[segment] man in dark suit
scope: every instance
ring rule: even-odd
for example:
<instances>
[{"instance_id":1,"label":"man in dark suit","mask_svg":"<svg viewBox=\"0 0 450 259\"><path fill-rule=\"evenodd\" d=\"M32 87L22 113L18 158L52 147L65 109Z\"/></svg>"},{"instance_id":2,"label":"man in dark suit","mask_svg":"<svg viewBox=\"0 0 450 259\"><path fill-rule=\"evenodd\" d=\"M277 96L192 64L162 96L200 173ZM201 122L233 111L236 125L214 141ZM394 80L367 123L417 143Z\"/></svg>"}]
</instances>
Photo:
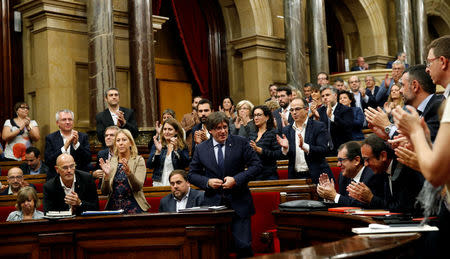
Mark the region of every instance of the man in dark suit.
<instances>
[{"instance_id":1,"label":"man in dark suit","mask_svg":"<svg viewBox=\"0 0 450 259\"><path fill-rule=\"evenodd\" d=\"M308 119L308 105L305 99L301 99L297 98L292 101L291 106L291 112L294 122L283 129L283 137L277 137L278 142L282 148L283 154L288 156L289 161L288 170L289 179L307 178L311 178L314 183L318 183L319 175L324 172L327 173L330 178L334 177L325 159L328 149L328 135L325 126L322 122Z\"/></svg>"},{"instance_id":2,"label":"man in dark suit","mask_svg":"<svg viewBox=\"0 0 450 259\"><path fill-rule=\"evenodd\" d=\"M43 200L45 212L52 211L65 211L71 209L74 214L79 215L84 211L91 210L98 210L99 208L97 190L92 176L88 173L74 169L76 165L72 156L68 154L62 154L58 156L55 168L59 176L52 179L46 182L43 187L44 196Z\"/></svg>"},{"instance_id":3,"label":"man in dark suit","mask_svg":"<svg viewBox=\"0 0 450 259\"><path fill-rule=\"evenodd\" d=\"M357 58L357 65L351 68L351 71L362 71L367 70L369 69L369 65L366 63L365 62L364 57L361 56Z\"/></svg>"},{"instance_id":4,"label":"man in dark suit","mask_svg":"<svg viewBox=\"0 0 450 259\"><path fill-rule=\"evenodd\" d=\"M369 208L390 210L392 212L415 213L421 212L415 208L416 198L423 186L424 179L421 173L413 170L400 163L397 162L394 152L386 142L382 139L371 133L364 141L361 147L361 152L365 165L371 168L376 175L381 175L383 180L383 189L384 197L377 196L372 192L368 186L363 183L353 183L349 184L347 189L349 196L362 202L368 204Z\"/></svg>"},{"instance_id":5,"label":"man in dark suit","mask_svg":"<svg viewBox=\"0 0 450 259\"><path fill-rule=\"evenodd\" d=\"M251 217L255 212L252 197L247 183L258 174L262 168L261 162L257 154L250 146L248 140L239 136L228 134L228 119L224 113L220 112L214 112L207 117L206 125L212 137L196 147L190 166L189 177L189 182L200 188L205 190L204 204L212 206L217 205L225 205L236 211L232 221L231 231L233 236L237 257L251 257L253 254L251 246Z\"/></svg>"},{"instance_id":6,"label":"man in dark suit","mask_svg":"<svg viewBox=\"0 0 450 259\"><path fill-rule=\"evenodd\" d=\"M106 148L101 150L98 152L96 161L95 170L92 174L95 179L99 179L98 186L98 188L101 188L103 173L103 171L100 167L100 159L102 159L105 161L110 160L113 155L114 157L114 149L113 151L114 146L114 142L116 134L119 129L119 127L115 126L110 126L106 128L104 136L105 136L105 140Z\"/></svg>"},{"instance_id":7,"label":"man in dark suit","mask_svg":"<svg viewBox=\"0 0 450 259\"><path fill-rule=\"evenodd\" d=\"M103 145L105 148L104 135L105 129L109 126L115 125L121 128L128 129L132 134L134 138L137 138L139 133L133 110L122 107L119 106L120 99L119 92L117 88L109 88L105 93L105 99L108 107L104 111L97 114L96 117L96 124L97 138Z\"/></svg>"},{"instance_id":8,"label":"man in dark suit","mask_svg":"<svg viewBox=\"0 0 450 259\"><path fill-rule=\"evenodd\" d=\"M54 171L57 157L62 154L69 154L74 158L78 168L85 171L89 171L90 167L91 156L88 135L73 129L74 123L74 113L71 111L66 109L56 112L56 123L60 130L52 133L46 136L45 155L45 161L50 171Z\"/></svg>"},{"instance_id":9,"label":"man in dark suit","mask_svg":"<svg viewBox=\"0 0 450 259\"><path fill-rule=\"evenodd\" d=\"M334 181L330 180L326 174L321 174L317 188L319 196L340 206L367 207L367 204L362 203L355 199L348 196L347 186L352 182L360 182L366 184L370 189L374 193L378 196L382 197L384 187L380 177L376 177L373 172L369 167L365 167L364 164L361 153L361 148L359 143L355 141L351 141L341 145L338 150L338 166L340 166L342 171L339 176L339 193L335 191Z\"/></svg>"},{"instance_id":10,"label":"man in dark suit","mask_svg":"<svg viewBox=\"0 0 450 259\"><path fill-rule=\"evenodd\" d=\"M188 176L187 172L183 170L178 169L171 172L169 176L169 180L171 188L171 193L161 199L159 207L159 212L177 212L181 209L196 207L202 205L204 197L204 193L205 192L190 188L190 184L188 180Z\"/></svg>"},{"instance_id":11,"label":"man in dark suit","mask_svg":"<svg viewBox=\"0 0 450 259\"><path fill-rule=\"evenodd\" d=\"M355 106L360 108L362 111L369 106L369 96L366 95L366 90L362 88L361 89L360 80L357 76L351 76L348 81L351 93L353 94L355 101Z\"/></svg>"},{"instance_id":12,"label":"man in dark suit","mask_svg":"<svg viewBox=\"0 0 450 259\"><path fill-rule=\"evenodd\" d=\"M393 63L391 77L390 79L388 74L386 74L385 78L382 82L380 86L379 90L376 96L376 101L379 106L383 107L384 104L387 100L389 96L391 89L391 87L395 84L399 85L398 84L400 78L405 69L405 64L400 61L396 61Z\"/></svg>"},{"instance_id":13,"label":"man in dark suit","mask_svg":"<svg viewBox=\"0 0 450 259\"><path fill-rule=\"evenodd\" d=\"M273 118L274 116L276 122L276 126L278 130L278 134L281 134L282 132L283 127L293 122L292 116L291 115L289 111L290 107L290 103L292 96L292 91L290 87L285 86L281 86L277 88L277 95L276 95L280 108L274 111L273 112Z\"/></svg>"},{"instance_id":14,"label":"man in dark suit","mask_svg":"<svg viewBox=\"0 0 450 259\"><path fill-rule=\"evenodd\" d=\"M326 125L330 138L329 144L330 154L332 156L337 156L337 149L340 145L344 143L352 140L352 133L353 113L350 107L347 107L337 102L337 90L330 86L326 86L321 88L321 94L323 101L325 105L319 108L318 112L320 116L320 120Z\"/></svg>"},{"instance_id":15,"label":"man in dark suit","mask_svg":"<svg viewBox=\"0 0 450 259\"><path fill-rule=\"evenodd\" d=\"M369 99L368 104L369 107L376 108L378 105L376 101L376 96L379 90L379 86L376 86L375 78L373 76L369 75L368 74L365 78L366 93L366 97L367 95Z\"/></svg>"},{"instance_id":16,"label":"man in dark suit","mask_svg":"<svg viewBox=\"0 0 450 259\"><path fill-rule=\"evenodd\" d=\"M196 124L192 129L192 149L191 154L193 154L196 146L197 145L210 138L210 135L207 129L205 124L208 116L212 113L212 103L207 99L203 99L198 102L197 109L197 114L199 118L200 122L200 123Z\"/></svg>"},{"instance_id":17,"label":"man in dark suit","mask_svg":"<svg viewBox=\"0 0 450 259\"><path fill-rule=\"evenodd\" d=\"M19 191L22 187L29 186L35 188L34 184L30 184L24 180L22 170L18 167L13 167L8 170L7 180L8 184L0 186L0 195L17 195Z\"/></svg>"},{"instance_id":18,"label":"man in dark suit","mask_svg":"<svg viewBox=\"0 0 450 259\"><path fill-rule=\"evenodd\" d=\"M24 160L26 163L21 164L20 167L23 172L24 175L28 175L41 174L46 174L46 179L48 180L56 176L56 173L49 169L47 165L41 161L40 152L36 147L31 146L26 149L25 154L25 160Z\"/></svg>"}]
</instances>

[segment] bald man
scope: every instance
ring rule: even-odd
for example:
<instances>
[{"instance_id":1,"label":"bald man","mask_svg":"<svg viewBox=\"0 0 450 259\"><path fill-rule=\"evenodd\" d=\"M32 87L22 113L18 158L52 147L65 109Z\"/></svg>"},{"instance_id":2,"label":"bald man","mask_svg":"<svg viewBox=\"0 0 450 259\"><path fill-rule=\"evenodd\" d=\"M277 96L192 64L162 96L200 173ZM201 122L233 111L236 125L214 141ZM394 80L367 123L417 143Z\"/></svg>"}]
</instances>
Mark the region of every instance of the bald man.
<instances>
[{"instance_id":1,"label":"bald man","mask_svg":"<svg viewBox=\"0 0 450 259\"><path fill-rule=\"evenodd\" d=\"M18 167L11 167L13 168L9 169L7 179L8 185L2 185L0 191L1 191L0 195L17 195L17 194L22 187L27 186L31 186L35 189L35 186L24 181L23 175L23 171Z\"/></svg>"},{"instance_id":2,"label":"bald man","mask_svg":"<svg viewBox=\"0 0 450 259\"><path fill-rule=\"evenodd\" d=\"M78 215L87 210L98 210L99 208L97 191L93 177L89 173L78 170L76 170L76 165L73 157L69 154L62 154L57 157L55 169L58 174L59 175L44 183L44 211L66 211L71 209L74 214Z\"/></svg>"}]
</instances>

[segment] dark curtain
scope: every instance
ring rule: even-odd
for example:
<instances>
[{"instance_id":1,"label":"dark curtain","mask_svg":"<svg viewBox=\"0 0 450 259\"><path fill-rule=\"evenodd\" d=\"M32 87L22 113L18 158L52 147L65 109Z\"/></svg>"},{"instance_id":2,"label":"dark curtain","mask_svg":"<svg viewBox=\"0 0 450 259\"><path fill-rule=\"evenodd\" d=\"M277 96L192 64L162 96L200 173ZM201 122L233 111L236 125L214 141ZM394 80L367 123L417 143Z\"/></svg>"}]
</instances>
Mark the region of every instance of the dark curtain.
<instances>
[{"instance_id":1,"label":"dark curtain","mask_svg":"<svg viewBox=\"0 0 450 259\"><path fill-rule=\"evenodd\" d=\"M159 15L160 13L161 6L162 2L162 0L153 0L152 3L152 9L153 15Z\"/></svg>"}]
</instances>

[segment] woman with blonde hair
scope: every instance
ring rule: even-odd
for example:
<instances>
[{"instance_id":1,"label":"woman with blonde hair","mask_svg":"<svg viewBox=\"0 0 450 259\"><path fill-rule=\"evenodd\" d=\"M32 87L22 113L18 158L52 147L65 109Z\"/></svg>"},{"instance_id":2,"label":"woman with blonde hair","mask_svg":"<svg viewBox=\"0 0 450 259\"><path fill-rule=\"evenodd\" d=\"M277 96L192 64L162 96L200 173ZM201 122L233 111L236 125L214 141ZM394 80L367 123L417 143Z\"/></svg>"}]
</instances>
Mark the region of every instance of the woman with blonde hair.
<instances>
[{"instance_id":1,"label":"woman with blonde hair","mask_svg":"<svg viewBox=\"0 0 450 259\"><path fill-rule=\"evenodd\" d=\"M42 219L44 216L43 212L35 209L40 206L40 202L37 196L36 190L32 186L27 186L21 188L18 193L16 205L17 210L10 213L6 221L17 221L37 219Z\"/></svg>"},{"instance_id":2,"label":"woman with blonde hair","mask_svg":"<svg viewBox=\"0 0 450 259\"><path fill-rule=\"evenodd\" d=\"M108 195L108 198L105 209L110 210L116 210L123 209L125 214L133 214L146 212L150 207L145 198L143 191L143 187L146 177L146 171L145 160L138 153L135 142L130 131L126 129L120 129L116 134L114 144L114 156L109 160L105 161L100 159L100 166L103 171L103 180L101 190L103 195Z\"/></svg>"},{"instance_id":3,"label":"woman with blonde hair","mask_svg":"<svg viewBox=\"0 0 450 259\"><path fill-rule=\"evenodd\" d=\"M404 100L401 92L400 91L400 86L399 86L395 84L391 87L391 90L387 101L384 105L384 109L386 113L390 116L391 112L394 108L398 106L403 107L404 105Z\"/></svg>"},{"instance_id":4,"label":"woman with blonde hair","mask_svg":"<svg viewBox=\"0 0 450 259\"><path fill-rule=\"evenodd\" d=\"M169 174L176 169L184 169L188 166L189 160L189 153L186 142L183 137L183 130L180 124L174 119L170 118L163 122L159 140L154 137L154 143L147 161L147 167L154 169L152 178L153 182L153 186L170 186L169 179Z\"/></svg>"}]
</instances>

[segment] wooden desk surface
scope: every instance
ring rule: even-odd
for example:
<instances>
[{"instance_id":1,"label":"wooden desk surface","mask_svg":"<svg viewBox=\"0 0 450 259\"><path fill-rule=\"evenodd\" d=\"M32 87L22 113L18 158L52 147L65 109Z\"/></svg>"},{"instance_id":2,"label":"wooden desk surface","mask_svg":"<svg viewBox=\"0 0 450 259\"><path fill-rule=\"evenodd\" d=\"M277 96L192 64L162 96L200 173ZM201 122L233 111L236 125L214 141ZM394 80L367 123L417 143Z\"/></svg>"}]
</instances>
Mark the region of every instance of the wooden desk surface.
<instances>
[{"instance_id":1,"label":"wooden desk surface","mask_svg":"<svg viewBox=\"0 0 450 259\"><path fill-rule=\"evenodd\" d=\"M78 217L69 219L55 220L38 220L19 223L15 222L0 223L0 257L53 258L188 258L225 258L228 254L228 229L232 219L233 211L227 211L191 213L163 213L151 214Z\"/></svg>"}]
</instances>

